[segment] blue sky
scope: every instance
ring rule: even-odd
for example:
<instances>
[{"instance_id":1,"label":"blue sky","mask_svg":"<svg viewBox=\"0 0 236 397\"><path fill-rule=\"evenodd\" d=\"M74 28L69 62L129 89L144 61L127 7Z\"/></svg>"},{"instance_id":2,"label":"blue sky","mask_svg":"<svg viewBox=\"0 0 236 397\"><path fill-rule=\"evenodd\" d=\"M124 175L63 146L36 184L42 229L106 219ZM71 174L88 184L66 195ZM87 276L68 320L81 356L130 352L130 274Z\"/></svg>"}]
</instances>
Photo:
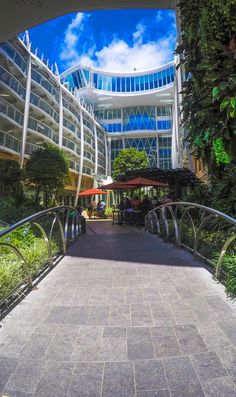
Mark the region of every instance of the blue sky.
<instances>
[{"instance_id":1,"label":"blue sky","mask_svg":"<svg viewBox=\"0 0 236 397\"><path fill-rule=\"evenodd\" d=\"M126 10L98 11L83 13L74 13L61 17L40 25L29 30L32 47L38 49L39 54L43 53L45 58L48 58L50 64L57 62L60 73L73 65L79 64L98 67L102 69L114 71L131 71L135 68L139 70L153 68L172 60L175 46L176 34L175 14L174 11L162 10Z\"/></svg>"}]
</instances>

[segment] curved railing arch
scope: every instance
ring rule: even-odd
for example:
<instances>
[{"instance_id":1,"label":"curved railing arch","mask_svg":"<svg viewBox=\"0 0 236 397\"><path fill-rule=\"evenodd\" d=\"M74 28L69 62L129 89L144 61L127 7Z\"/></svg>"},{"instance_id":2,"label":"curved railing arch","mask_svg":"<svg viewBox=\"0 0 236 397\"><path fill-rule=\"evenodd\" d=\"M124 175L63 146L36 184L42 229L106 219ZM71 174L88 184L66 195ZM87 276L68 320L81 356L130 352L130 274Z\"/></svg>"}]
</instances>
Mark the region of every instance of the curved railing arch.
<instances>
[{"instance_id":1,"label":"curved railing arch","mask_svg":"<svg viewBox=\"0 0 236 397\"><path fill-rule=\"evenodd\" d=\"M145 226L146 230L160 235L164 228L164 235L169 239L170 222L173 222L175 243L178 248L182 246L190 250L193 254L201 257L212 264L210 260L199 252L199 245L200 235L205 225L215 218L226 221L229 228L232 228L232 232L228 237L226 233L225 241L222 242L222 247L216 264L215 277L219 278L224 257L228 249L236 239L236 219L233 218L219 211L200 204L185 202L175 202L171 203L167 203L157 207L148 213L145 218ZM184 223L187 219L190 221L193 234L193 248L183 243L182 238ZM198 216L195 220L191 213L192 210L197 211ZM168 210L170 216L166 215ZM156 225L153 223L155 218ZM197 224L196 220L201 221ZM163 229L161 226L161 220L162 221Z\"/></svg>"}]
</instances>

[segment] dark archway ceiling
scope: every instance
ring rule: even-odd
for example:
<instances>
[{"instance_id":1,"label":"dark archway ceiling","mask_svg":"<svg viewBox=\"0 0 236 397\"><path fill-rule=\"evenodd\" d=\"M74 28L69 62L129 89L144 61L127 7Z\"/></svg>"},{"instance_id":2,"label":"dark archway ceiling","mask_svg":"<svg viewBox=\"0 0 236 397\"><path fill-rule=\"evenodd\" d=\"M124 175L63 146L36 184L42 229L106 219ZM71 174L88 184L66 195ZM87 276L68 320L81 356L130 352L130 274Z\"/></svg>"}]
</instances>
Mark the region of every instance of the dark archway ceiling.
<instances>
[{"instance_id":1,"label":"dark archway ceiling","mask_svg":"<svg viewBox=\"0 0 236 397\"><path fill-rule=\"evenodd\" d=\"M104 9L141 8L150 8L171 9L175 9L176 4L176 0L1 0L0 3L1 10L0 15L0 41L3 41L27 29L52 19L72 12L85 11Z\"/></svg>"}]
</instances>

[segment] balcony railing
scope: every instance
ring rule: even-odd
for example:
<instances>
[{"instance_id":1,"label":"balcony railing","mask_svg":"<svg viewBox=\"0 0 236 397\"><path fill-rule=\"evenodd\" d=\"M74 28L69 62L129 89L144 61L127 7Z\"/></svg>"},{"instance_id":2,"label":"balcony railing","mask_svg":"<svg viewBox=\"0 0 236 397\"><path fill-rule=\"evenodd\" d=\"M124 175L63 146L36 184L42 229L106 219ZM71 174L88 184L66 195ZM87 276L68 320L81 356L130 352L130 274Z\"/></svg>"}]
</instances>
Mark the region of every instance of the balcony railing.
<instances>
[{"instance_id":1,"label":"balcony railing","mask_svg":"<svg viewBox=\"0 0 236 397\"><path fill-rule=\"evenodd\" d=\"M47 79L38 72L36 70L32 70L32 80L36 81L38 84L46 90L53 96L58 104L59 98L58 90L50 83L48 79Z\"/></svg>"},{"instance_id":2,"label":"balcony railing","mask_svg":"<svg viewBox=\"0 0 236 397\"><path fill-rule=\"evenodd\" d=\"M5 41L5 42L0 43L0 51L4 52L17 67L26 75L27 69L26 61L24 59L18 52L10 43Z\"/></svg>"},{"instance_id":3,"label":"balcony railing","mask_svg":"<svg viewBox=\"0 0 236 397\"><path fill-rule=\"evenodd\" d=\"M38 107L46 113L53 118L56 123L59 123L59 116L58 114L51 105L48 104L48 102L41 98L36 94L35 93L31 93L30 99L30 103Z\"/></svg>"},{"instance_id":4,"label":"balcony railing","mask_svg":"<svg viewBox=\"0 0 236 397\"><path fill-rule=\"evenodd\" d=\"M1 66L0 67L0 83L3 84L8 87L17 94L18 97L23 100L24 98L25 100L25 93L26 91L22 84L12 75L6 70Z\"/></svg>"},{"instance_id":5,"label":"balcony railing","mask_svg":"<svg viewBox=\"0 0 236 397\"><path fill-rule=\"evenodd\" d=\"M16 108L0 97L0 113L7 116L10 119L20 126L24 125L23 124L23 114Z\"/></svg>"}]
</instances>

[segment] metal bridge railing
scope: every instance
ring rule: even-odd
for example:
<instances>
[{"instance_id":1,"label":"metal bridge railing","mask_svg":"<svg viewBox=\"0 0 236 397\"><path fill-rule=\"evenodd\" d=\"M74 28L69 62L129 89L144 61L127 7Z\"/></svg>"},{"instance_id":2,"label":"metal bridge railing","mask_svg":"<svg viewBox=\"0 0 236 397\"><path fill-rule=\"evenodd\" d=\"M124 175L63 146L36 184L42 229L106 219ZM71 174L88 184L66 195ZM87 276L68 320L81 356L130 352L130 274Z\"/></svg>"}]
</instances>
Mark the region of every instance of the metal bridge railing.
<instances>
[{"instance_id":1,"label":"metal bridge railing","mask_svg":"<svg viewBox=\"0 0 236 397\"><path fill-rule=\"evenodd\" d=\"M194 254L202 258L215 267L215 277L218 279L221 273L222 265L224 257L227 251L236 241L236 219L229 216L214 209L199 204L186 202L174 202L159 206L148 213L145 218L145 229L150 232L158 234L162 237L174 241L177 247L183 246L189 250ZM216 239L219 249L215 249L214 258L217 258L214 262L208 257L207 253L212 253L216 244ZM203 253L201 248L204 245ZM190 234L191 238L187 235Z\"/></svg>"},{"instance_id":2,"label":"metal bridge railing","mask_svg":"<svg viewBox=\"0 0 236 397\"><path fill-rule=\"evenodd\" d=\"M9 251L15 255L19 262L20 267L19 270L23 272L23 284L21 281L20 285L14 286L14 292L23 285L27 288L32 288L34 280L41 269L45 267L53 266L56 253L52 251L52 244L56 239L59 243L57 247L57 254L61 253L65 254L69 244L77 239L80 234L84 231L85 227L83 224L84 219L74 207L68 206L60 206L44 210L28 217L10 226L1 221L1 227L7 227L0 232L0 251L2 248L5 253ZM18 229L19 235L26 233L24 237L27 241L27 232L30 230L37 238L41 238L44 241L47 254L46 264L42 263L37 271L37 274L33 274L22 252L20 245L14 239L11 239L11 233ZM3 301L0 298L0 316L2 303L7 301L6 296ZM23 226L27 226L25 230Z\"/></svg>"}]
</instances>

